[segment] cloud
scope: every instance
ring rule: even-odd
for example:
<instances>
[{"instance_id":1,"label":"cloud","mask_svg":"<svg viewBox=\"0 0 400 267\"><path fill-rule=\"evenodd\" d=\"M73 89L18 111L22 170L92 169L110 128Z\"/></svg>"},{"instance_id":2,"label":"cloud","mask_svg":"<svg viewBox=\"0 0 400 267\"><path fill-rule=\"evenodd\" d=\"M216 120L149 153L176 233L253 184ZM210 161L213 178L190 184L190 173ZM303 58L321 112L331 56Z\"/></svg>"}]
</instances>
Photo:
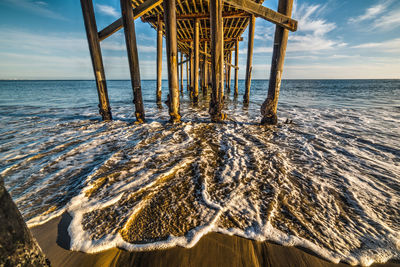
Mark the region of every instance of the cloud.
<instances>
[{"instance_id":1,"label":"cloud","mask_svg":"<svg viewBox=\"0 0 400 267\"><path fill-rule=\"evenodd\" d=\"M365 12L361 15L357 17L351 18L350 18L348 22L350 23L354 23L363 21L375 18L379 15L383 13L387 8L389 4L389 3L387 0L386 2L377 4L369 8L367 8Z\"/></svg>"},{"instance_id":2,"label":"cloud","mask_svg":"<svg viewBox=\"0 0 400 267\"><path fill-rule=\"evenodd\" d=\"M374 22L374 28L391 29L400 26L400 9L395 9L397 10L393 10L387 14L381 17L376 19Z\"/></svg>"},{"instance_id":3,"label":"cloud","mask_svg":"<svg viewBox=\"0 0 400 267\"><path fill-rule=\"evenodd\" d=\"M309 51L312 53L318 52L322 50L329 50L346 46L346 43L336 40L330 39L327 35L336 28L336 24L319 17L321 15L327 6L303 4L299 6L295 5L293 13L293 17L298 20L298 31L289 35L288 52Z\"/></svg>"},{"instance_id":4,"label":"cloud","mask_svg":"<svg viewBox=\"0 0 400 267\"><path fill-rule=\"evenodd\" d=\"M352 48L359 49L375 49L376 52L388 52L386 53L400 52L400 38L395 38L397 39L394 39L382 42L376 42L366 43L354 46L350 47Z\"/></svg>"},{"instance_id":5,"label":"cloud","mask_svg":"<svg viewBox=\"0 0 400 267\"><path fill-rule=\"evenodd\" d=\"M121 15L114 7L106 5L96 4L96 7L99 12L105 15L111 16L117 18L121 16Z\"/></svg>"},{"instance_id":6,"label":"cloud","mask_svg":"<svg viewBox=\"0 0 400 267\"><path fill-rule=\"evenodd\" d=\"M365 10L364 14L357 17L351 18L347 21L350 23L357 23L367 21L370 23L370 27L365 28L375 30L373 29L389 30L400 26L400 8L396 7L392 5L393 1L389 0L374 5L370 7Z\"/></svg>"},{"instance_id":7,"label":"cloud","mask_svg":"<svg viewBox=\"0 0 400 267\"><path fill-rule=\"evenodd\" d=\"M0 43L0 51L6 52L7 51L20 51L26 53L32 53L40 55L49 54L67 54L83 52L87 53L88 49L86 37L74 34L63 33L57 34L46 34L34 33L23 30L0 28L0 39L2 40Z\"/></svg>"},{"instance_id":8,"label":"cloud","mask_svg":"<svg viewBox=\"0 0 400 267\"><path fill-rule=\"evenodd\" d=\"M370 64L366 64L364 58L360 58L360 60L343 65L344 64L337 64L329 63L305 65L291 65L287 64L283 74L284 78L301 79L312 79L316 78L323 79L372 79L370 78L379 79L396 79L400 78L400 73L397 71L400 67L400 63L394 59L383 62L370 62Z\"/></svg>"},{"instance_id":9,"label":"cloud","mask_svg":"<svg viewBox=\"0 0 400 267\"><path fill-rule=\"evenodd\" d=\"M61 20L68 20L63 16L53 11L48 8L48 3L44 1L40 1L20 0L3 0L4 2L5 3L11 6L22 8L31 12L39 15L44 17Z\"/></svg>"}]
</instances>

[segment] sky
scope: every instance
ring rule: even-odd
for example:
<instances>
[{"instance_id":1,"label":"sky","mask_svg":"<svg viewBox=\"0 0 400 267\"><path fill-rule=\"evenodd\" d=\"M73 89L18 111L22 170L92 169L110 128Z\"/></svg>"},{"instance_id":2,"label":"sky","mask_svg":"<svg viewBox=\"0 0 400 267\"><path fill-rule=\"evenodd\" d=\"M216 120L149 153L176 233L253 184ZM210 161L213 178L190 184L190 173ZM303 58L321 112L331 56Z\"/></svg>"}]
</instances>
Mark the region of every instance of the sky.
<instances>
[{"instance_id":1,"label":"sky","mask_svg":"<svg viewBox=\"0 0 400 267\"><path fill-rule=\"evenodd\" d=\"M400 78L400 0L295 0L292 18L298 20L298 32L290 32L283 75L283 79L371 79ZM94 79L79 0L0 0L0 79ZM269 79L269 74L275 25L258 17L256 21L253 66L253 79ZM107 79L130 79L123 32L121 30L101 43L101 46ZM135 23L138 46L141 79L156 79L156 31L138 18ZM95 0L94 5L97 24L99 30L103 28L121 16L119 0ZM248 34L246 29L243 35L244 39L240 44L239 59L239 79L245 78L245 70ZM263 5L276 11L278 0L266 0ZM167 79L164 41L163 79Z\"/></svg>"}]
</instances>

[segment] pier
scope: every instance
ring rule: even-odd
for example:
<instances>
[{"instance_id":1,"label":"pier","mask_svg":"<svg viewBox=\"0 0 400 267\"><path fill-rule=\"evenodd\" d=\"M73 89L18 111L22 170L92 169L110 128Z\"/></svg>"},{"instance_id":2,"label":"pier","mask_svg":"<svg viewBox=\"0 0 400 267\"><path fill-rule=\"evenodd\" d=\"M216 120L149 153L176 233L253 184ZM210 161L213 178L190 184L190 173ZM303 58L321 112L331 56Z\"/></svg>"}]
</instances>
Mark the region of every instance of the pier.
<instances>
[{"instance_id":1,"label":"pier","mask_svg":"<svg viewBox=\"0 0 400 267\"><path fill-rule=\"evenodd\" d=\"M224 87L227 93L231 94L231 69L235 70L233 91L234 97L238 97L239 42L243 40L242 34L249 26L245 84L245 93L243 97L243 104L248 106L250 95L255 23L257 18L266 20L276 25L268 91L266 91L266 99L261 107L262 120L260 124L267 125L277 124L277 108L289 31L297 31L297 21L291 18L293 0L279 0L278 10L274 11L262 5L264 0L121 0L121 18L101 30L97 29L92 0L81 0L81 4L85 26L99 98L99 111L103 120L111 120L112 116L109 102L104 68L100 46L100 42L104 40L123 27L124 31L134 99L136 122L141 123L145 122L145 110L142 99L140 73L134 21L139 18L144 22L150 24L157 32L157 84L155 90L155 98L157 103L161 104L162 40L163 36L166 41L168 84L169 90L167 102L171 122L179 122L181 117L180 102L179 98L183 91L183 65L186 65L187 88L194 104L198 102L200 91L205 95L211 93L209 108L210 117L212 122L222 122L226 117L223 111L224 103ZM234 64L231 64L234 52Z\"/></svg>"}]
</instances>

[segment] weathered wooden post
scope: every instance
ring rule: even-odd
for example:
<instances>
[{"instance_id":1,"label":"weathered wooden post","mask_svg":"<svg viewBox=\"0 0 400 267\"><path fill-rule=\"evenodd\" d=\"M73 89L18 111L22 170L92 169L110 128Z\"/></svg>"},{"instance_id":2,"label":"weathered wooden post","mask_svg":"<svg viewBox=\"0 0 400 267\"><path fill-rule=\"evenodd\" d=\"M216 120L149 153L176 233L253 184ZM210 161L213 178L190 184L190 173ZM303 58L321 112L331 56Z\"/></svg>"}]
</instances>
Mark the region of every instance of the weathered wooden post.
<instances>
[{"instance_id":1,"label":"weathered wooden post","mask_svg":"<svg viewBox=\"0 0 400 267\"><path fill-rule=\"evenodd\" d=\"M183 93L183 54L181 50L180 55L180 59L181 63L180 68L180 89L182 95Z\"/></svg>"},{"instance_id":2,"label":"weathered wooden post","mask_svg":"<svg viewBox=\"0 0 400 267\"><path fill-rule=\"evenodd\" d=\"M199 38L199 29L200 25L199 20L197 17L194 21L194 85L193 98L193 102L198 102L199 86Z\"/></svg>"},{"instance_id":3,"label":"weathered wooden post","mask_svg":"<svg viewBox=\"0 0 400 267\"><path fill-rule=\"evenodd\" d=\"M235 98L238 97L238 67L239 49L239 41L238 38L235 42L235 74L235 79L234 92L234 96Z\"/></svg>"},{"instance_id":4,"label":"weathered wooden post","mask_svg":"<svg viewBox=\"0 0 400 267\"><path fill-rule=\"evenodd\" d=\"M289 31L281 26L276 25L272 59L268 93L267 99L264 102L261 107L261 113L263 117L260 124L268 125L272 125L277 124L277 107L282 75L286 50ZM279 0L278 12L290 17L292 12L293 0Z\"/></svg>"},{"instance_id":5,"label":"weathered wooden post","mask_svg":"<svg viewBox=\"0 0 400 267\"><path fill-rule=\"evenodd\" d=\"M223 24L222 10L223 8L223 0L214 0L209 2L210 4L210 13L211 35L211 45L212 79L212 93L210 103L209 112L211 116L211 120L214 122L219 122L225 119L225 115L222 111L223 107L223 97L224 83L223 78L224 58L223 51L224 47Z\"/></svg>"},{"instance_id":6,"label":"weathered wooden post","mask_svg":"<svg viewBox=\"0 0 400 267\"><path fill-rule=\"evenodd\" d=\"M194 85L194 59L195 55L194 48L194 43L192 40L191 44L190 61L190 87L191 97L193 97Z\"/></svg>"},{"instance_id":7,"label":"weathered wooden post","mask_svg":"<svg viewBox=\"0 0 400 267\"><path fill-rule=\"evenodd\" d=\"M163 0L164 14L164 20L166 40L167 59L168 69L168 75L169 93L167 101L169 108L170 121L174 123L179 122L181 117L179 113L179 88L178 79L177 48L177 40L176 17L176 0Z\"/></svg>"},{"instance_id":8,"label":"weathered wooden post","mask_svg":"<svg viewBox=\"0 0 400 267\"><path fill-rule=\"evenodd\" d=\"M253 14L250 19L249 29L248 36L248 44L247 59L246 72L245 89L245 93L243 97L243 101L246 105L247 104L249 103L249 99L251 83L252 69L252 64L253 52L254 40L255 22L256 18Z\"/></svg>"},{"instance_id":9,"label":"weathered wooden post","mask_svg":"<svg viewBox=\"0 0 400 267\"><path fill-rule=\"evenodd\" d=\"M161 103L162 89L162 41L163 43L162 36L162 21L159 15L157 18L157 78L156 101L157 103Z\"/></svg>"},{"instance_id":10,"label":"weathered wooden post","mask_svg":"<svg viewBox=\"0 0 400 267\"><path fill-rule=\"evenodd\" d=\"M124 29L128 58L129 66L134 99L133 100L135 107L135 115L138 123L143 123L145 119L144 107L143 106L141 87L140 74L138 55L137 48L136 40L134 16L131 0L121 0L121 9Z\"/></svg>"},{"instance_id":11,"label":"weathered wooden post","mask_svg":"<svg viewBox=\"0 0 400 267\"><path fill-rule=\"evenodd\" d=\"M190 64L189 60L189 56L187 55L185 55L186 61L186 75L187 89L189 92L190 84L190 77L189 64Z\"/></svg>"},{"instance_id":12,"label":"weathered wooden post","mask_svg":"<svg viewBox=\"0 0 400 267\"><path fill-rule=\"evenodd\" d=\"M208 70L209 68L207 60L207 53L208 45L207 41L205 41L204 46L204 51L205 53L203 59L203 86L202 91L203 89L203 95L207 95L208 85L209 80L208 77Z\"/></svg>"},{"instance_id":13,"label":"weathered wooden post","mask_svg":"<svg viewBox=\"0 0 400 267\"><path fill-rule=\"evenodd\" d=\"M111 120L112 118L111 109L109 103L106 81L101 51L99 41L96 22L94 13L93 4L92 0L81 0L81 4L86 32L92 63L94 74L96 81L97 88L99 101L99 112L101 115L103 120Z\"/></svg>"},{"instance_id":14,"label":"weathered wooden post","mask_svg":"<svg viewBox=\"0 0 400 267\"><path fill-rule=\"evenodd\" d=\"M228 65L227 74L227 90L229 94L231 90L231 69L232 69L231 65ZM228 63L231 64L232 53L230 50L228 57Z\"/></svg>"}]
</instances>

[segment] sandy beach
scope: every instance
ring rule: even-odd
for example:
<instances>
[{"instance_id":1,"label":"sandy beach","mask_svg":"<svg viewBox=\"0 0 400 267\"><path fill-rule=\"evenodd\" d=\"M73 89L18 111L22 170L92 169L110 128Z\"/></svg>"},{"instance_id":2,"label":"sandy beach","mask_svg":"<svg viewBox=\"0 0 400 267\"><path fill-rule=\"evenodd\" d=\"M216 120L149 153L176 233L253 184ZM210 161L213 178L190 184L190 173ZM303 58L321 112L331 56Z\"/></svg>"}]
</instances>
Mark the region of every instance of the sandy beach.
<instances>
[{"instance_id":1,"label":"sandy beach","mask_svg":"<svg viewBox=\"0 0 400 267\"><path fill-rule=\"evenodd\" d=\"M68 223L68 216L58 217L42 225L30 229L53 266L312 266L330 266L334 267L343 266L350 266L342 263L338 264L331 263L312 254L303 249L294 247L286 247L268 242L259 242L235 236L229 236L217 233L212 233L205 236L192 248L189 249L180 247L164 250L159 250L144 252L128 252L117 248L108 250L100 253L90 254L68 250L69 238L67 231ZM399 267L400 263L396 262L391 262L384 264L375 264L371 266Z\"/></svg>"}]
</instances>

